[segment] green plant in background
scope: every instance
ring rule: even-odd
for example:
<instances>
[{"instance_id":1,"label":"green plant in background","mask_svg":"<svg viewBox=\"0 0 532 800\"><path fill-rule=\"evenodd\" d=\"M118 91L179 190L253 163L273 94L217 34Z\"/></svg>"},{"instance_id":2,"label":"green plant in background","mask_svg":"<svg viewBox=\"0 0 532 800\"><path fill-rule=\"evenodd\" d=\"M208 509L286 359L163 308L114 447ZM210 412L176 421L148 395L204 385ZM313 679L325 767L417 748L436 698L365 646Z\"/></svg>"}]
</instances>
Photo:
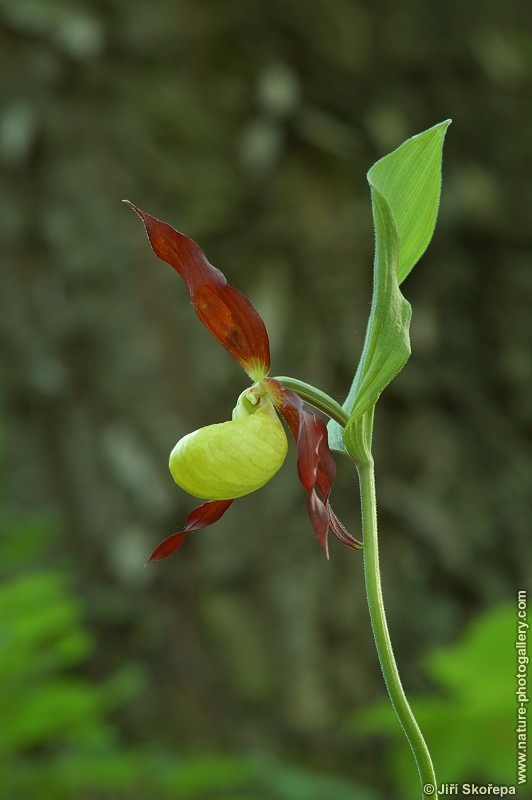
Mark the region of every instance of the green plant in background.
<instances>
[{"instance_id":1,"label":"green plant in background","mask_svg":"<svg viewBox=\"0 0 532 800\"><path fill-rule=\"evenodd\" d=\"M96 797L117 800L211 800L215 798L233 800L331 800L380 800L371 790L348 781L325 777L265 757L233 756L226 754L173 754L159 746L136 748L125 745L111 719L111 713L136 697L142 685L137 675L126 669L101 685L78 673L95 646L83 622L80 604L69 588L67 573L55 570L41 570L29 575L7 579L0 590L0 798L32 800L77 800ZM5 568L6 557L18 553L28 555L29 539L9 536L2 540L0 554ZM42 540L49 541L42 530Z\"/></svg>"},{"instance_id":2,"label":"green plant in background","mask_svg":"<svg viewBox=\"0 0 532 800\"><path fill-rule=\"evenodd\" d=\"M124 742L112 714L137 701L145 682L136 665L129 665L103 682L89 678L88 663L97 645L86 625L82 604L74 593L67 569L31 567L32 562L44 559L53 551L56 526L41 516L22 516L0 506L0 560L2 576L0 594L0 798L31 800L77 800L94 797L117 800L224 800L318 800L379 799L371 790L353 783L324 777L269 758L223 754L171 753L160 743L138 748Z\"/></svg>"},{"instance_id":3,"label":"green plant in background","mask_svg":"<svg viewBox=\"0 0 532 800\"><path fill-rule=\"evenodd\" d=\"M514 605L490 609L474 621L458 643L430 652L425 660L426 670L440 689L440 697L418 695L412 698L416 716L430 740L435 762L441 765L440 782L472 782L503 785L514 784L516 766L515 707L511 700L515 692L515 640L516 614ZM388 705L379 701L374 706L357 712L352 721L357 735L364 733L383 734L393 739L390 757L392 773L406 800L410 795L412 772L402 756L402 743L398 737L394 718Z\"/></svg>"},{"instance_id":4,"label":"green plant in background","mask_svg":"<svg viewBox=\"0 0 532 800\"><path fill-rule=\"evenodd\" d=\"M61 800L80 795L85 790L121 790L132 785L144 767L120 743L117 731L111 721L111 714L139 692L141 681L137 671L127 668L101 684L90 680L82 671L93 651L95 645L84 621L82 606L70 586L69 575L66 570L37 567L28 569L28 565L51 550L55 536L54 527L41 517L21 518L1 508L2 533L0 547L3 581L0 590L0 717L0 795L7 798L22 797L31 800Z\"/></svg>"},{"instance_id":5,"label":"green plant in background","mask_svg":"<svg viewBox=\"0 0 532 800\"><path fill-rule=\"evenodd\" d=\"M328 556L328 532L350 547L358 548L362 545L350 535L332 510L329 499L336 471L331 449L350 457L356 466L360 484L364 546L364 566L368 603L377 650L388 693L415 757L424 798L432 795L436 780L429 752L402 688L387 627L382 595L377 540L377 519L372 444L374 408L382 391L401 369L410 355L409 330L411 310L399 287L426 249L433 234L439 204L443 142L450 119L408 140L369 170L375 234L374 292L364 347L349 394L342 407L322 391L293 377L270 378L269 340L264 323L247 298L228 285L224 275L209 264L200 246L167 224L133 206L143 221L154 253L180 273L199 319L244 369L254 384L239 397L231 422L208 426L183 437L171 453L170 468L174 479L189 492L207 501L189 513L184 529L165 539L151 555L149 563L166 557L180 548L190 533L218 521L235 499L264 485L282 465L287 445L276 412L284 418L298 446L298 476L307 493L307 508L315 535ZM322 419L304 405L305 401L330 417L328 432Z\"/></svg>"}]
</instances>

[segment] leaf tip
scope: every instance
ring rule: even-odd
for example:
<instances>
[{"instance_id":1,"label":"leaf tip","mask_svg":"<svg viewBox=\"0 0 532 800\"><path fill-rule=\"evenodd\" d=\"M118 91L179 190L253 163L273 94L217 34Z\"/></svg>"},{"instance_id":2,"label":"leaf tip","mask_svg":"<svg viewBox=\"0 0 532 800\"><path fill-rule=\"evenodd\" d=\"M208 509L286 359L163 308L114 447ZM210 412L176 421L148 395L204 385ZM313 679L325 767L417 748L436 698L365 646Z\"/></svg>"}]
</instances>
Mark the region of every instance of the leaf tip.
<instances>
[{"instance_id":1,"label":"leaf tip","mask_svg":"<svg viewBox=\"0 0 532 800\"><path fill-rule=\"evenodd\" d=\"M453 122L452 118L448 118L440 123L437 127L440 128L443 137L444 137L447 131L447 130L452 123Z\"/></svg>"},{"instance_id":2,"label":"leaf tip","mask_svg":"<svg viewBox=\"0 0 532 800\"><path fill-rule=\"evenodd\" d=\"M143 215L140 209L133 203L130 200L126 199L122 199L123 203L128 206L134 211L143 219Z\"/></svg>"}]
</instances>

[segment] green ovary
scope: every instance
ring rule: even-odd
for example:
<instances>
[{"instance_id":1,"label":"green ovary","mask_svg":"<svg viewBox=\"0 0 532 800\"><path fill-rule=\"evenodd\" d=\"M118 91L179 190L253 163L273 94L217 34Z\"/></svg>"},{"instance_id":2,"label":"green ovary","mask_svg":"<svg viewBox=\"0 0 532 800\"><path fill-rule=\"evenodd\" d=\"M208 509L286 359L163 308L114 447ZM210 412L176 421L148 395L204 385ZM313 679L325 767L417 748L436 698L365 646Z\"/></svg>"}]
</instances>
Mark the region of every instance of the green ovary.
<instances>
[{"instance_id":1,"label":"green ovary","mask_svg":"<svg viewBox=\"0 0 532 800\"><path fill-rule=\"evenodd\" d=\"M273 477L283 464L287 451L288 443L283 427L272 405L268 402L260 406L249 415L202 428L187 435L176 444L170 456L169 467L175 482L192 495L207 500L219 500L234 499L248 494L262 487Z\"/></svg>"}]
</instances>

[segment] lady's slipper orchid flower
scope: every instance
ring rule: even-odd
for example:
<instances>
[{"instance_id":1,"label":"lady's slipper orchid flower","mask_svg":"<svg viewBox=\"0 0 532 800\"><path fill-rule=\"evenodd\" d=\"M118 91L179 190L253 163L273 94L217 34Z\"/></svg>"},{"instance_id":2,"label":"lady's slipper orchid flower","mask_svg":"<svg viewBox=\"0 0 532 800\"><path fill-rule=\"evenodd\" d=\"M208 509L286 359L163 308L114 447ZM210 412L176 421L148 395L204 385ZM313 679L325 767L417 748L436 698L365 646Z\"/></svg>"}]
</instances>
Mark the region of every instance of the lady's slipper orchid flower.
<instances>
[{"instance_id":1,"label":"lady's slipper orchid flower","mask_svg":"<svg viewBox=\"0 0 532 800\"><path fill-rule=\"evenodd\" d=\"M184 235L129 203L143 220L153 252L176 270L184 281L199 319L248 374L254 383L240 395L230 421L205 427L187 435L176 444L170 456L170 470L175 482L191 494L207 501L188 514L184 530L167 537L153 552L148 563L167 557L181 546L189 533L212 524L222 516L235 499L255 491L267 483L282 466L287 452L287 439L276 409L285 420L298 447L298 472L300 481L308 494L307 509L315 533L328 558L328 530L346 545L357 549L362 545L348 533L331 508L329 498L336 473L336 466L328 446L327 429L322 419L304 405L298 394L285 388L279 380L267 377L270 367L269 340L264 322L247 298L228 284L224 275L209 263L200 247Z\"/></svg>"}]
</instances>

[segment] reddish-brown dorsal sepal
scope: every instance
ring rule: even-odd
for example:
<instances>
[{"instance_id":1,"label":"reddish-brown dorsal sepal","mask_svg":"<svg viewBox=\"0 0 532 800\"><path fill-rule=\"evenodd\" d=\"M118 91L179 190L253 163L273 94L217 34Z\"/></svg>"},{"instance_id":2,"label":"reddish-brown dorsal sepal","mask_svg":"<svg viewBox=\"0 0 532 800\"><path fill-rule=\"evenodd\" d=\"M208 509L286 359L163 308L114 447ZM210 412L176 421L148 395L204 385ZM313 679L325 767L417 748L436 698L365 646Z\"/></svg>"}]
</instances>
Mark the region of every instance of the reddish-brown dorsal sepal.
<instances>
[{"instance_id":1,"label":"reddish-brown dorsal sepal","mask_svg":"<svg viewBox=\"0 0 532 800\"><path fill-rule=\"evenodd\" d=\"M133 204L126 201L137 213L144 223L151 246L156 255L175 269L183 280L188 290L198 318L254 380L259 380L268 373L270 366L269 340L264 322L247 297L229 285L223 273L209 263L203 251L198 244L169 225L144 212Z\"/></svg>"}]
</instances>

